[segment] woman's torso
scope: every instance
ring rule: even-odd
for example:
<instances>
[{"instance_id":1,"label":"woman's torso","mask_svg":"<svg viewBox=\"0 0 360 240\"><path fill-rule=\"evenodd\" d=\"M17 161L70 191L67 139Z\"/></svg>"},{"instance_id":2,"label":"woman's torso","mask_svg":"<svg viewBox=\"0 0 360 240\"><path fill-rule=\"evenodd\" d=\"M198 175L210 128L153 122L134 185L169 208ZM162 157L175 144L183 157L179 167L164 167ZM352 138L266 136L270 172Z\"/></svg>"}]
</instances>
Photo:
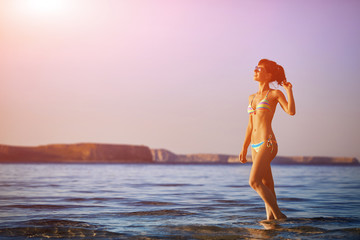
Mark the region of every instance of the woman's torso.
<instances>
[{"instance_id":1,"label":"woman's torso","mask_svg":"<svg viewBox=\"0 0 360 240\"><path fill-rule=\"evenodd\" d=\"M251 114L252 127L251 142L253 143L257 143L268 139L271 134L273 139L275 139L271 124L272 124L272 120L276 109L277 103L277 99L276 99L274 90L270 89L267 93L262 95L256 94L251 95L252 100L249 105L253 111ZM251 109L247 110L251 112Z\"/></svg>"}]
</instances>

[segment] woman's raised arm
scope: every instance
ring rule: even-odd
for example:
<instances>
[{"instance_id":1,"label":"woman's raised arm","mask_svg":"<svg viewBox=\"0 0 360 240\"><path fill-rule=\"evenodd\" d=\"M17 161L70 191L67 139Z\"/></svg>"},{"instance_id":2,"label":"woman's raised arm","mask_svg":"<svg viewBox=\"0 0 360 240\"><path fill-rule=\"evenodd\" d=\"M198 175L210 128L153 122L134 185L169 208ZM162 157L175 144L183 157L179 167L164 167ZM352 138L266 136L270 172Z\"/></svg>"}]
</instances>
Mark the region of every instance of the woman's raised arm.
<instances>
[{"instance_id":1,"label":"woman's raised arm","mask_svg":"<svg viewBox=\"0 0 360 240\"><path fill-rule=\"evenodd\" d=\"M284 94L280 91L276 91L279 104L280 104L284 111L290 115L295 115L296 112L295 107L295 103L292 90L292 85L290 82L286 82L281 86L283 86L287 93L288 101L286 99Z\"/></svg>"}]
</instances>

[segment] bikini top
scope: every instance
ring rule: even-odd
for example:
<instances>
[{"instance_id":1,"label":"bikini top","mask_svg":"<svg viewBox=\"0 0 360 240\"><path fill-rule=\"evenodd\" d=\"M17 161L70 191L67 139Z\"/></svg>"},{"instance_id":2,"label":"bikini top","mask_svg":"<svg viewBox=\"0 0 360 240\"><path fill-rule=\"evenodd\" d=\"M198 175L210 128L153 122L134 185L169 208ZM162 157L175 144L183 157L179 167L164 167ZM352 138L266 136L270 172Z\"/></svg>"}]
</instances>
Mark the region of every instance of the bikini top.
<instances>
[{"instance_id":1,"label":"bikini top","mask_svg":"<svg viewBox=\"0 0 360 240\"><path fill-rule=\"evenodd\" d=\"M255 94L251 102L248 107L248 110L247 110L249 114L253 113L256 114L256 110L270 110L270 105L267 99L268 95L268 94L270 90L269 89L265 97L257 104L256 109L253 109L252 107L252 103L254 99L257 94Z\"/></svg>"}]
</instances>

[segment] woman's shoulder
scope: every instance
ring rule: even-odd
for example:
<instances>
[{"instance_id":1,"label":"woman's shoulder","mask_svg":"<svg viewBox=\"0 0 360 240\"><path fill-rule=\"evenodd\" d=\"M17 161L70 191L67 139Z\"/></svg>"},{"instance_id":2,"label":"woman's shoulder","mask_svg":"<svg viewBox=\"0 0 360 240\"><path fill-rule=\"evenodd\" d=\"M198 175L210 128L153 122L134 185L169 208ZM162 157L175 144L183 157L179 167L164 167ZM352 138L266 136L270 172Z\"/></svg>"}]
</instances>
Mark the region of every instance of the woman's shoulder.
<instances>
[{"instance_id":1,"label":"woman's shoulder","mask_svg":"<svg viewBox=\"0 0 360 240\"><path fill-rule=\"evenodd\" d=\"M251 94L248 98L249 100L250 103L254 97L255 97L256 93Z\"/></svg>"},{"instance_id":2,"label":"woman's shoulder","mask_svg":"<svg viewBox=\"0 0 360 240\"><path fill-rule=\"evenodd\" d=\"M270 92L273 94L278 94L282 92L280 89L270 89Z\"/></svg>"},{"instance_id":3,"label":"woman's shoulder","mask_svg":"<svg viewBox=\"0 0 360 240\"><path fill-rule=\"evenodd\" d=\"M272 96L277 98L281 96L284 96L283 92L281 90L277 89L271 89L270 93Z\"/></svg>"}]
</instances>

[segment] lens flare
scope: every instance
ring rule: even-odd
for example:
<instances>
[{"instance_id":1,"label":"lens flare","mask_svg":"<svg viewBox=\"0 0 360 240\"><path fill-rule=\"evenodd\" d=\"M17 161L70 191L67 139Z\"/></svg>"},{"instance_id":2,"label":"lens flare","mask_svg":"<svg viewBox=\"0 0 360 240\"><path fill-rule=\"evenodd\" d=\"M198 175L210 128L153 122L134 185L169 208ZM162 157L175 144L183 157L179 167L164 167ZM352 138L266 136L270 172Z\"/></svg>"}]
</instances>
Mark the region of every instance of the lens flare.
<instances>
[{"instance_id":1,"label":"lens flare","mask_svg":"<svg viewBox=\"0 0 360 240\"><path fill-rule=\"evenodd\" d=\"M46 16L46 17L50 16L54 16L60 14L62 14L68 9L69 5L69 1L67 0L19 0L13 2L15 9L17 9L21 14L30 16L39 17Z\"/></svg>"},{"instance_id":2,"label":"lens flare","mask_svg":"<svg viewBox=\"0 0 360 240\"><path fill-rule=\"evenodd\" d=\"M26 3L26 7L31 11L42 13L52 12L60 10L63 6L64 1L60 0L27 0Z\"/></svg>"}]
</instances>

